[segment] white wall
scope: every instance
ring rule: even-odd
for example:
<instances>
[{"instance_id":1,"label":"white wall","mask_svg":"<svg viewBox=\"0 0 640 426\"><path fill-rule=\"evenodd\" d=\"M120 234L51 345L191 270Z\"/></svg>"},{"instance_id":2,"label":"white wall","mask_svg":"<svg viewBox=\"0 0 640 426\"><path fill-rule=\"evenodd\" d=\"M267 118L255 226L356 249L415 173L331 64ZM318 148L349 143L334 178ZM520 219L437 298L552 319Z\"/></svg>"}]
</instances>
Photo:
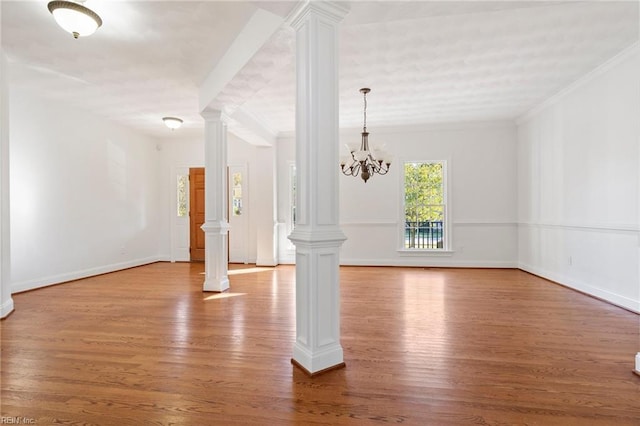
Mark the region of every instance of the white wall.
<instances>
[{"instance_id":1,"label":"white wall","mask_svg":"<svg viewBox=\"0 0 640 426\"><path fill-rule=\"evenodd\" d=\"M340 264L363 265L451 266L515 267L517 262L516 183L516 140L515 126L509 122L436 125L412 128L376 129L374 125L370 126L370 144L374 146L385 143L394 157L391 171L385 176L374 175L366 184L359 178L340 176L340 226L348 238L342 247ZM428 160L446 160L448 165L451 221L451 252L444 254L407 253L400 250L403 221L401 206L402 186L400 168L403 161L424 161ZM288 163L295 160L294 138L280 138L278 148L280 222L285 222L288 205ZM347 141L360 141L360 129L341 130L341 146ZM280 232L281 262L291 261L290 253L286 252L287 243L285 232Z\"/></svg>"},{"instance_id":2,"label":"white wall","mask_svg":"<svg viewBox=\"0 0 640 426\"><path fill-rule=\"evenodd\" d=\"M251 202L258 214L253 217L256 228L256 266L274 266L278 264L278 248L277 199L277 147L265 147L255 146L256 161L252 167L253 174Z\"/></svg>"},{"instance_id":3,"label":"white wall","mask_svg":"<svg viewBox=\"0 0 640 426\"><path fill-rule=\"evenodd\" d=\"M278 262L284 264L295 264L295 248L291 242L287 238L292 231L291 224L292 220L291 215L290 184L290 169L291 165L295 165L295 138L292 136L282 136L277 139L277 151L276 160L277 174L276 179L277 183L277 227L276 227L278 246Z\"/></svg>"},{"instance_id":4,"label":"white wall","mask_svg":"<svg viewBox=\"0 0 640 426\"><path fill-rule=\"evenodd\" d=\"M260 213L255 202L258 190L255 169L256 159L256 147L238 138L231 134L228 134L228 144L227 157L229 166L242 166L246 167L247 179L243 188L242 194L243 198L243 206L242 219L234 223L230 223L229 240L231 239L244 241L244 244L240 244L244 249L245 255L239 257L245 259L249 263L255 263L257 258L257 220L260 216ZM237 229L237 223L245 223L245 229L241 230ZM230 259L234 261L240 260Z\"/></svg>"},{"instance_id":5,"label":"white wall","mask_svg":"<svg viewBox=\"0 0 640 426\"><path fill-rule=\"evenodd\" d=\"M9 128L10 124L9 103L9 88L7 76L7 70L8 66L6 57L3 51L0 49L0 318L4 318L13 311L13 300L11 296L11 280L10 269L11 265L10 246L10 188L9 184L10 180L9 167L10 163L9 158Z\"/></svg>"},{"instance_id":6,"label":"white wall","mask_svg":"<svg viewBox=\"0 0 640 426\"><path fill-rule=\"evenodd\" d=\"M158 239L160 207L158 185L158 153L154 142L129 130L70 106L36 97L29 93L16 91L11 98L11 220L12 283L13 291L20 291L155 261L158 257Z\"/></svg>"},{"instance_id":7,"label":"white wall","mask_svg":"<svg viewBox=\"0 0 640 426\"><path fill-rule=\"evenodd\" d=\"M518 156L519 182L518 186L519 256L520 268L561 283L640 313L639 238L640 148L640 49L637 45L581 80L523 118L518 126Z\"/></svg>"}]
</instances>

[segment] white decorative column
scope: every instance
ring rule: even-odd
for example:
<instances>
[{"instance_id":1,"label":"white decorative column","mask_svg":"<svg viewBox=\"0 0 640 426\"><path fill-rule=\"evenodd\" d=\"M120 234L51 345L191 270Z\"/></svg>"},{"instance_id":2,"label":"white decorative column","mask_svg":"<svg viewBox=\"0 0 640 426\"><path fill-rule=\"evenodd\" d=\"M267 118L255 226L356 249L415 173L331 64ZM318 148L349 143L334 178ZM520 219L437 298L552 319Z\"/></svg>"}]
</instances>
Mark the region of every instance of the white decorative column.
<instances>
[{"instance_id":1,"label":"white decorative column","mask_svg":"<svg viewBox=\"0 0 640 426\"><path fill-rule=\"evenodd\" d=\"M336 3L315 1L307 3L300 8L290 22L296 32L296 69L297 89L296 112L297 223L289 239L296 245L296 341L294 346L292 363L311 375L344 366L340 334L339 250L346 238L339 227L339 199L338 172L339 140L338 45L339 23L349 11Z\"/></svg>"},{"instance_id":2,"label":"white decorative column","mask_svg":"<svg viewBox=\"0 0 640 426\"><path fill-rule=\"evenodd\" d=\"M10 228L9 163L9 90L7 78L8 67L6 58L3 51L0 50L0 170L0 281L0 318L6 318L14 309L14 304L11 295L10 270Z\"/></svg>"},{"instance_id":3,"label":"white decorative column","mask_svg":"<svg viewBox=\"0 0 640 426\"><path fill-rule=\"evenodd\" d=\"M201 228L205 234L205 280L202 291L223 292L229 288L228 272L228 236L229 226L227 218L227 127L222 112L217 110L205 110L201 114L205 121L205 221Z\"/></svg>"}]
</instances>

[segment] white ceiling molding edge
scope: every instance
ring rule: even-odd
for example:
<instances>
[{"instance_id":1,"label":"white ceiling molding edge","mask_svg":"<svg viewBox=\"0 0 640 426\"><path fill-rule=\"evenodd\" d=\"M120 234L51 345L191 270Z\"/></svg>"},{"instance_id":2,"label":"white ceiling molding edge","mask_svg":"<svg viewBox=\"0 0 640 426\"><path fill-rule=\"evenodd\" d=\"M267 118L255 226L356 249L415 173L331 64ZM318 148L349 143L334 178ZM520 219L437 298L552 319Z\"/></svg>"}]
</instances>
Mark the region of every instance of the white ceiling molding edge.
<instances>
[{"instance_id":1,"label":"white ceiling molding edge","mask_svg":"<svg viewBox=\"0 0 640 426\"><path fill-rule=\"evenodd\" d=\"M598 77L617 65L624 61L631 56L640 52L640 40L626 48L605 62L548 98L537 105L536 105L520 116L516 118L515 123L520 125L526 122L535 116L541 111L557 102L565 96Z\"/></svg>"}]
</instances>

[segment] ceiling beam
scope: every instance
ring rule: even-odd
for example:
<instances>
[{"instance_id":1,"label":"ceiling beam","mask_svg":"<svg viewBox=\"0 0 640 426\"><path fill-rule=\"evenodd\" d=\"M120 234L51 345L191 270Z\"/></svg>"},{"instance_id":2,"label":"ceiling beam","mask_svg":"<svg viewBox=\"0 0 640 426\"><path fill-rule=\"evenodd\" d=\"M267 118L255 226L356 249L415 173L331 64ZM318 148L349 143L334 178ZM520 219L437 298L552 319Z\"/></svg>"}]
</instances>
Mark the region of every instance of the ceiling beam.
<instances>
[{"instance_id":1,"label":"ceiling beam","mask_svg":"<svg viewBox=\"0 0 640 426\"><path fill-rule=\"evenodd\" d=\"M259 119L245 111L242 107L238 107L230 116L228 122L228 130L238 137L253 145L260 146L273 146L277 137L277 133Z\"/></svg>"},{"instance_id":2,"label":"ceiling beam","mask_svg":"<svg viewBox=\"0 0 640 426\"><path fill-rule=\"evenodd\" d=\"M284 18L262 9L257 9L213 70L208 74L199 90L199 108L201 112L211 105L224 88L245 65L260 49L282 24Z\"/></svg>"}]
</instances>

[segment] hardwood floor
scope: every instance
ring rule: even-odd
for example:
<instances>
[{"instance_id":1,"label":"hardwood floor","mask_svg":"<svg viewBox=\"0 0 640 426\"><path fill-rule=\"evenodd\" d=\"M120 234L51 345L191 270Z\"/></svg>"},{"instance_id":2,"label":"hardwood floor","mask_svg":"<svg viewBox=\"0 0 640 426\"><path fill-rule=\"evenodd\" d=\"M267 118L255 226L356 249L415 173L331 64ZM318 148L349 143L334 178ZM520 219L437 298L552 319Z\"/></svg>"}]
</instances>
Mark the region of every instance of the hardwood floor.
<instances>
[{"instance_id":1,"label":"hardwood floor","mask_svg":"<svg viewBox=\"0 0 640 426\"><path fill-rule=\"evenodd\" d=\"M17 311L1 323L1 416L33 419L35 424L114 425L252 425L376 424L397 423L416 425L581 425L640 425L640 378L632 373L634 357L640 346L640 319L637 315L517 270L342 267L341 272L342 343L347 367L311 379L290 364L294 334L294 267L260 268L236 264L230 274L231 290L225 294L202 293L203 265L159 263L13 296Z\"/></svg>"}]
</instances>

